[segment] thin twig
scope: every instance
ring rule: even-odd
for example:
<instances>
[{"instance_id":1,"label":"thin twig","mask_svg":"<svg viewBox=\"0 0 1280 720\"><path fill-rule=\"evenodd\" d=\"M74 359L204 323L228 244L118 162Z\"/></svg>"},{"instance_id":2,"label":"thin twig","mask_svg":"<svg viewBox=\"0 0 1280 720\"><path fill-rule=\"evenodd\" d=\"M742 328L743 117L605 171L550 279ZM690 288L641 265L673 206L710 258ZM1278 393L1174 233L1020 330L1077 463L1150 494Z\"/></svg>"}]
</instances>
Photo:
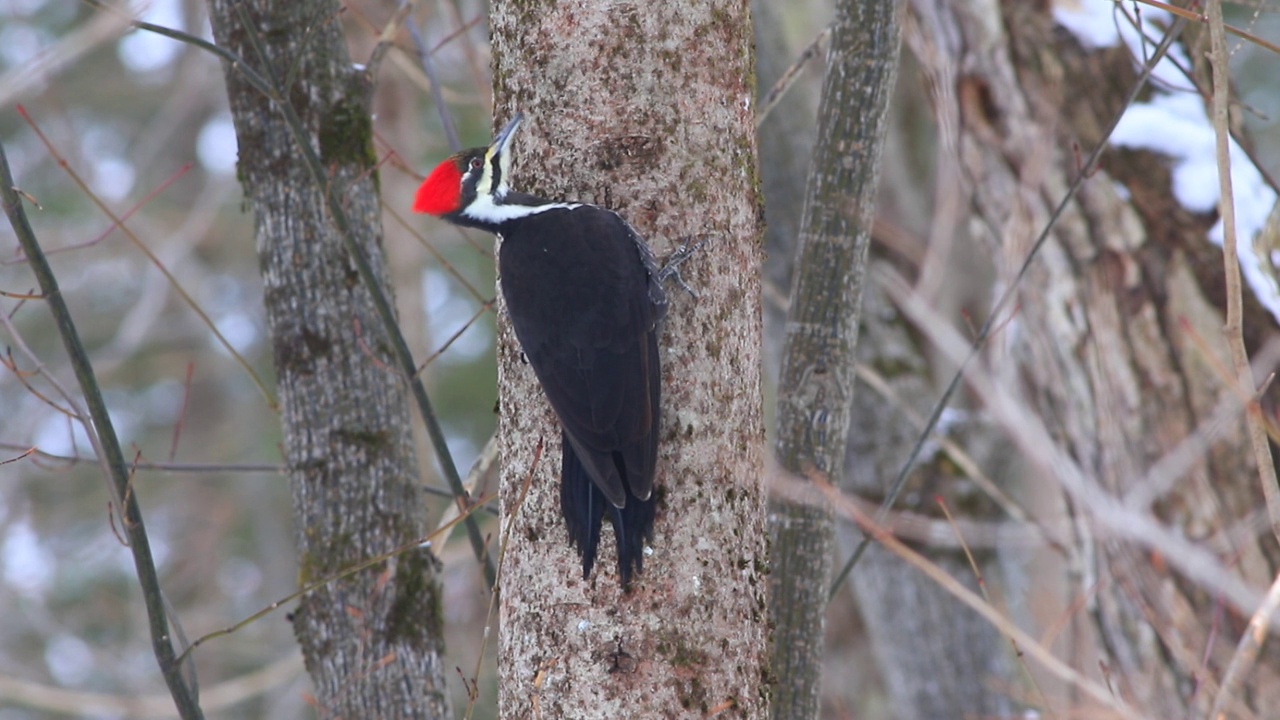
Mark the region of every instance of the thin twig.
<instances>
[{"instance_id":1,"label":"thin twig","mask_svg":"<svg viewBox=\"0 0 1280 720\"><path fill-rule=\"evenodd\" d=\"M178 659L183 661L202 645L214 639L232 634L298 598L316 591L329 584L348 577L417 548L431 546L436 538L448 533L461 521L465 522L471 515L497 496L490 495L479 499L469 507L461 516L429 533L400 545L385 552L367 558L353 565L344 568L331 575L303 587L290 594L275 601L232 625L208 633L199 637L189 645Z\"/></svg>"},{"instance_id":2,"label":"thin twig","mask_svg":"<svg viewBox=\"0 0 1280 720\"><path fill-rule=\"evenodd\" d=\"M1234 129L1229 128L1239 150L1246 155L1269 188L1280 193L1280 187L1264 163L1259 161L1257 150L1253 145L1237 135ZM1166 60L1176 67L1188 84L1209 103L1212 90L1205 88L1203 78L1191 67L1180 58L1170 55ZM1155 44L1154 36L1148 33L1148 29L1134 13L1122 8L1120 12L1135 32L1141 35L1145 43ZM1205 15L1193 16L1185 10L1173 14L1184 15L1190 20L1194 19L1203 22ZM1233 98L1232 102L1244 107L1252 109L1241 98ZM1146 2L1164 10L1166 5L1160 3L1151 3L1151 0L1135 0L1135 2ZM1171 88L1171 92L1180 92L1179 88ZM1272 51L1280 55L1280 47ZM1260 44L1267 45L1259 39Z\"/></svg>"},{"instance_id":3,"label":"thin twig","mask_svg":"<svg viewBox=\"0 0 1280 720\"><path fill-rule=\"evenodd\" d=\"M976 460L959 443L947 436L935 434L932 439L938 443L951 461L1012 519L1035 527L1046 544L1063 554L1067 554L1062 542L1052 537L1047 528L1016 501L1001 489L992 478L988 477ZM923 427L925 421L904 399L900 397L886 378L870 365L860 362L855 364L855 373L859 379L903 414L906 420L919 429Z\"/></svg>"},{"instance_id":4,"label":"thin twig","mask_svg":"<svg viewBox=\"0 0 1280 720\"><path fill-rule=\"evenodd\" d=\"M268 473L283 475L288 471L284 465L267 463L206 463L154 462L141 460L131 466L134 470L183 474L213 474ZM23 458L28 458L39 467L47 467L39 461L44 461L74 465L100 462L98 458L54 454L26 444L0 441L0 450L19 452ZM448 489L423 484L422 491L439 498L454 500L456 496ZM474 486L473 477L477 471L474 467L465 480L467 487ZM482 509L487 515L498 516L498 510L487 506ZM70 413L73 420L78 420L74 408ZM478 461L477 467L488 468Z\"/></svg>"},{"instance_id":5,"label":"thin twig","mask_svg":"<svg viewBox=\"0 0 1280 720\"><path fill-rule=\"evenodd\" d=\"M1247 674L1251 671L1266 640L1273 620L1280 608L1280 575L1277 576L1264 599L1252 616L1222 679L1221 685L1209 716L1213 720L1225 720L1231 699L1240 689Z\"/></svg>"},{"instance_id":6,"label":"thin twig","mask_svg":"<svg viewBox=\"0 0 1280 720\"><path fill-rule=\"evenodd\" d=\"M999 382L977 363L965 364L964 378L987 412L1004 430L1027 460L1049 477L1055 478L1060 487L1113 538L1131 541L1162 555L1167 563L1209 592L1219 594L1229 606L1242 613L1252 613L1264 594L1261 590L1224 566L1219 557L1205 547L1205 543L1192 541L1182 532L1160 521L1149 511L1143 512L1130 509L1081 466L1078 460L1057 443L1043 419L1037 415L1006 385ZM888 267L878 268L876 279L909 320L920 330L946 360L959 365L970 352L970 344L928 303L915 293L906 280Z\"/></svg>"},{"instance_id":7,"label":"thin twig","mask_svg":"<svg viewBox=\"0 0 1280 720\"><path fill-rule=\"evenodd\" d=\"M101 0L84 0L90 5L106 11L123 19L133 28L149 32L193 46L209 52L232 65L255 89L268 96L271 94L271 88L264 78L250 67L236 54L224 48L197 36L178 30L138 20Z\"/></svg>"},{"instance_id":8,"label":"thin twig","mask_svg":"<svg viewBox=\"0 0 1280 720\"><path fill-rule=\"evenodd\" d=\"M498 551L498 562L499 580L501 580L511 533L519 518L520 511L526 499L536 471L542 457L544 447L543 438L539 437L518 497L502 530ZM490 630L493 625L493 616L498 607L499 593L494 591L490 595L486 617L486 623L472 676L473 686L478 684L476 680L480 673L480 668L489 639L494 635ZM477 695L471 693L464 720L471 720L476 705ZM496 455L496 434L491 440Z\"/></svg>"},{"instance_id":9,"label":"thin twig","mask_svg":"<svg viewBox=\"0 0 1280 720\"><path fill-rule=\"evenodd\" d=\"M395 38L406 18L413 9L416 0L404 0L381 30L378 39L366 65L365 71L369 78L371 87L376 87L377 75L387 54L395 45Z\"/></svg>"},{"instance_id":10,"label":"thin twig","mask_svg":"<svg viewBox=\"0 0 1280 720\"><path fill-rule=\"evenodd\" d=\"M421 246L431 254L437 264L461 284L473 298L480 303L492 306L494 298L490 297L486 298L426 237L392 206L384 201L382 205L384 211L394 219L401 227L414 236Z\"/></svg>"},{"instance_id":11,"label":"thin twig","mask_svg":"<svg viewBox=\"0 0 1280 720\"><path fill-rule=\"evenodd\" d=\"M464 481L464 485L470 494L474 495L482 479L489 474L499 458L497 430L495 430L480 451L475 462ZM463 509L460 504L455 502L446 508L442 514L437 526L438 528L456 522L456 518ZM498 517L497 509L489 506L485 506L486 510ZM501 569L499 560L499 579Z\"/></svg>"},{"instance_id":12,"label":"thin twig","mask_svg":"<svg viewBox=\"0 0 1280 720\"><path fill-rule=\"evenodd\" d=\"M177 454L177 449L189 408L191 395L191 388L195 366L194 362L188 361L183 386L182 401L174 427L167 461L173 462Z\"/></svg>"},{"instance_id":13,"label":"thin twig","mask_svg":"<svg viewBox=\"0 0 1280 720\"><path fill-rule=\"evenodd\" d=\"M1220 0L1208 2L1208 18L1211 47L1210 57L1212 68L1213 86L1211 119L1216 131L1216 149L1220 192L1219 212L1223 225L1223 256L1227 306L1226 321L1223 329L1229 349L1237 386L1247 393L1253 394L1255 384L1243 336L1243 305L1237 232L1230 162L1229 105L1229 67ZM1259 418L1260 410L1257 402L1246 404L1245 421L1273 531L1280 539L1280 490L1265 428Z\"/></svg>"},{"instance_id":14,"label":"thin twig","mask_svg":"<svg viewBox=\"0 0 1280 720\"><path fill-rule=\"evenodd\" d=\"M423 39L415 24L411 23L408 26L409 32L415 46L420 63L430 83L430 92L440 118L443 130L451 151L456 152L462 149L460 141L452 115L443 97L443 89L431 53L426 47Z\"/></svg>"},{"instance_id":15,"label":"thin twig","mask_svg":"<svg viewBox=\"0 0 1280 720\"><path fill-rule=\"evenodd\" d=\"M0 107L8 108L18 99L39 93L44 85L53 85L53 79L72 66L85 55L125 34L128 24L120 19L128 16L111 7L113 14L96 16L59 37L55 44L41 43L41 50L30 59L13 66L6 72L0 75Z\"/></svg>"},{"instance_id":16,"label":"thin twig","mask_svg":"<svg viewBox=\"0 0 1280 720\"><path fill-rule=\"evenodd\" d=\"M1195 13L1194 11L1156 0L1136 0L1142 3L1168 12L1184 20L1194 21L1203 24L1211 24L1210 14ZM1275 54L1280 55L1280 45L1268 41L1260 37L1230 25L1224 25L1224 30L1244 40L1270 51ZM1113 0L1118 4L1123 0Z\"/></svg>"},{"instance_id":17,"label":"thin twig","mask_svg":"<svg viewBox=\"0 0 1280 720\"><path fill-rule=\"evenodd\" d=\"M1211 119L1215 129L1220 194L1219 212L1223 225L1223 256L1227 303L1227 314L1224 329L1237 385L1252 389L1254 381L1242 333L1242 294L1230 160L1228 55L1220 0L1211 0L1208 4L1207 19L1210 39L1213 86ZM1255 612L1237 647L1214 702L1210 718L1226 718L1226 709L1243 684L1245 677L1252 668L1266 636L1271 619L1280 605L1280 577L1278 577ZM1258 416L1259 409L1256 402L1246 406L1245 419L1273 532L1280 539L1280 492L1266 432Z\"/></svg>"},{"instance_id":18,"label":"thin twig","mask_svg":"<svg viewBox=\"0 0 1280 720\"><path fill-rule=\"evenodd\" d=\"M61 716L147 718L168 717L172 715L172 700L166 695L131 695L82 692L0 674L0 697L4 697L7 704L21 705ZM301 654L294 652L267 665L221 682L202 693L202 704L207 710L230 712L238 705L284 685L301 675L304 670Z\"/></svg>"},{"instance_id":19,"label":"thin twig","mask_svg":"<svg viewBox=\"0 0 1280 720\"><path fill-rule=\"evenodd\" d=\"M996 629L1018 644L1024 652L1056 676L1080 689L1103 706L1111 709L1122 717L1136 720L1143 717L1140 713L1093 680L1061 660L1040 643L971 590L923 556L911 549L878 524L876 519L866 514L855 504L849 502L825 477L815 477L812 473L808 480L819 489L838 512L855 523L887 550L924 574L943 590L980 615Z\"/></svg>"},{"instance_id":20,"label":"thin twig","mask_svg":"<svg viewBox=\"0 0 1280 720\"><path fill-rule=\"evenodd\" d=\"M122 503L123 524L144 599L153 651L180 716L186 720L200 720L203 716L194 694L183 677L183 669L175 654L163 597L136 493L129 492L129 476L123 454L92 366L52 269L41 248L27 217L9 167L3 144L0 144L0 199L11 224L43 292L76 375L110 472L110 478Z\"/></svg>"},{"instance_id":21,"label":"thin twig","mask_svg":"<svg viewBox=\"0 0 1280 720\"><path fill-rule=\"evenodd\" d=\"M464 20L459 7L462 3L449 2L441 4L450 15L455 29L438 42L431 50L432 54L456 37L464 37L461 47L471 74L473 87L484 87L490 84L490 76L486 71L489 66L487 54L483 60L473 41L465 36L477 20L487 19L487 14L483 9L469 21ZM491 117L494 109L492 93L484 93L484 100L488 113Z\"/></svg>"},{"instance_id":22,"label":"thin twig","mask_svg":"<svg viewBox=\"0 0 1280 720\"><path fill-rule=\"evenodd\" d=\"M822 45L830 35L833 26L829 25L823 28L807 47L802 50L798 57L774 84L767 95L762 99L755 123L757 128L761 127L771 112L790 88L794 85L804 67L817 55Z\"/></svg>"},{"instance_id":23,"label":"thin twig","mask_svg":"<svg viewBox=\"0 0 1280 720\"><path fill-rule=\"evenodd\" d=\"M10 317L0 314L0 323L8 332L11 339L22 353L34 364L35 370L63 399L70 410L59 407L51 400L38 393L35 394L56 411L65 415L69 422L78 423L83 429L95 452L95 457L89 462L95 462L100 466L104 478L111 478L111 470L106 461L106 454L102 449L101 442L84 409L78 401L63 385L53 373L49 372L39 358L27 344ZM121 499L114 484L108 482L107 487L113 502L119 505ZM34 393L35 389L23 379L20 374L15 373L27 389ZM34 453L23 453L28 457L37 457L40 453L39 449L31 448ZM10 355L5 364L16 363ZM16 448L26 446L10 446Z\"/></svg>"},{"instance_id":24,"label":"thin twig","mask_svg":"<svg viewBox=\"0 0 1280 720\"><path fill-rule=\"evenodd\" d=\"M997 605L992 599L991 592L981 568L952 513L943 499L939 496L935 501L958 540L984 602L993 607ZM1042 687L1028 667L1017 639L1007 635L1011 648L1011 656L1017 659L1017 664L1023 675L1023 679L1035 693L1038 704L1045 709L1049 707L1048 699ZM999 609L1005 616L1009 615L1008 606L1002 603Z\"/></svg>"},{"instance_id":25,"label":"thin twig","mask_svg":"<svg viewBox=\"0 0 1280 720\"><path fill-rule=\"evenodd\" d=\"M1208 3L1208 34L1210 38L1210 62L1213 68L1213 125L1217 138L1217 181L1219 185L1219 214L1222 219L1222 267L1226 284L1226 324L1222 327L1231 356L1236 385L1246 393L1254 392L1253 370L1249 364L1249 352L1244 346L1243 298L1240 294L1240 267L1239 244L1235 234L1235 198L1231 189L1230 85L1226 39L1222 26L1222 11L1220 0ZM1280 539L1280 488L1276 488L1276 471L1266 430L1262 423L1260 406L1255 401L1245 405L1244 421L1249 431L1249 443L1253 448L1253 461L1258 465L1258 474L1267 503L1267 514L1271 516L1271 531Z\"/></svg>"},{"instance_id":26,"label":"thin twig","mask_svg":"<svg viewBox=\"0 0 1280 720\"><path fill-rule=\"evenodd\" d=\"M269 408L274 412L278 412L278 404L252 366L221 332L213 321L155 254L89 186L71 166L22 106L18 105L18 113L42 142L48 151L76 185L93 203L163 275L172 289L187 306L197 315L226 351L230 354L246 373Z\"/></svg>"},{"instance_id":27,"label":"thin twig","mask_svg":"<svg viewBox=\"0 0 1280 720\"><path fill-rule=\"evenodd\" d=\"M327 177L325 170L310 143L308 134L290 103L282 102L268 67L267 75L260 74L235 53L193 35L161 26L129 19L133 27L165 36L209 51L230 64L239 75L280 109L318 187L324 188L327 208L357 267L357 271L370 294L374 307L389 337L401 371L409 381L444 475L456 501L465 505L473 505L474 501L466 492L430 400L420 379L415 376L416 365L396 321L395 314L352 231L343 207ZM469 513L464 516L467 533L478 561L482 564L487 584L492 588L495 581L495 571L477 524ZM251 44L261 60L265 63L265 52L245 8L242 4L238 9ZM98 0L85 0L93 5L112 12L119 12Z\"/></svg>"},{"instance_id":28,"label":"thin twig","mask_svg":"<svg viewBox=\"0 0 1280 720\"><path fill-rule=\"evenodd\" d=\"M492 309L493 301L482 304L462 326L457 330L434 352L420 365L417 372L420 374L436 360L440 357L469 329L484 315Z\"/></svg>"},{"instance_id":29,"label":"thin twig","mask_svg":"<svg viewBox=\"0 0 1280 720\"><path fill-rule=\"evenodd\" d=\"M163 192L171 185L189 172L193 166L189 161L150 191L140 200L120 215L119 220L123 222L129 219L152 200ZM117 227L114 223L93 238L84 242L74 243L57 248L45 250L46 257L94 246L108 238ZM0 265L25 264L26 259L20 255L12 259L0 261Z\"/></svg>"}]
</instances>

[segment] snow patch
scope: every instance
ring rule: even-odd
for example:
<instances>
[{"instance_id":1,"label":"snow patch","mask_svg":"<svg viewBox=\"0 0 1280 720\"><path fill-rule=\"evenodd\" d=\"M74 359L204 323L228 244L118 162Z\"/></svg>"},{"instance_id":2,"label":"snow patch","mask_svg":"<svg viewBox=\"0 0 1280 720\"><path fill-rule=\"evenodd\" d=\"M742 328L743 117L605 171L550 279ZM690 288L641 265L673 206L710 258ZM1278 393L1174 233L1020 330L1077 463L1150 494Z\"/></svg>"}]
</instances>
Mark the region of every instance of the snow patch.
<instances>
[{"instance_id":1,"label":"snow patch","mask_svg":"<svg viewBox=\"0 0 1280 720\"><path fill-rule=\"evenodd\" d=\"M1159 90L1149 102L1133 104L1125 113L1110 140L1115 146L1154 151L1172 159L1172 187L1176 201L1192 212L1205 213L1217 210L1220 200L1215 131L1210 122L1202 99L1178 67L1191 67L1184 48L1176 43L1157 65L1152 76ZM1138 63L1147 60L1173 19L1169 12L1131 3L1117 3L1110 0L1056 0L1053 10L1055 21L1074 35L1086 48L1105 48L1124 42ZM1229 151L1237 230L1237 247L1242 273L1258 299L1280 323L1280 289L1263 264L1275 258L1260 258L1251 241L1263 228L1278 198L1243 150L1232 139ZM1207 239L1221 248L1224 230L1221 219L1209 230Z\"/></svg>"}]
</instances>

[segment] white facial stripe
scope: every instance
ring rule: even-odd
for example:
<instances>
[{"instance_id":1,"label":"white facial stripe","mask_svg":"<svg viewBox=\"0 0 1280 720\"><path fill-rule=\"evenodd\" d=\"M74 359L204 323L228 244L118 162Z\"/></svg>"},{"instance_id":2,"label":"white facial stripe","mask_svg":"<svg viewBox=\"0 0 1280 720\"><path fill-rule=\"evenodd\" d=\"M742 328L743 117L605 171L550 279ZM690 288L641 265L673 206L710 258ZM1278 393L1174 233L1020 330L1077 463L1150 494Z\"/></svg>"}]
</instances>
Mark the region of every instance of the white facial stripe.
<instances>
[{"instance_id":1,"label":"white facial stripe","mask_svg":"<svg viewBox=\"0 0 1280 720\"><path fill-rule=\"evenodd\" d=\"M500 150L499 162L500 174L500 182L495 194L500 198L505 197L509 188L508 181L512 164L512 154L508 148L505 147ZM504 145L511 145L510 140Z\"/></svg>"},{"instance_id":2,"label":"white facial stripe","mask_svg":"<svg viewBox=\"0 0 1280 720\"><path fill-rule=\"evenodd\" d=\"M553 203L535 206L496 204L492 196L485 194L480 194L477 199L463 210L463 216L485 223L495 224L531 216L553 209L571 209L579 207L579 203Z\"/></svg>"}]
</instances>

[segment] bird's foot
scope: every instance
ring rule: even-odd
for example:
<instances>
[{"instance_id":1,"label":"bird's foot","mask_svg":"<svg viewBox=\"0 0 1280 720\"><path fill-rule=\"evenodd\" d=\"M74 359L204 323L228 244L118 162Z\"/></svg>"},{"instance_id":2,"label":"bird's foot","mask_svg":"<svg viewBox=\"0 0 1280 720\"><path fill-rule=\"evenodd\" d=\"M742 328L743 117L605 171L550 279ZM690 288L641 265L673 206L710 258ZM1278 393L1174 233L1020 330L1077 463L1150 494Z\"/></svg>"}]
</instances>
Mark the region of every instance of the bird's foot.
<instances>
[{"instance_id":1,"label":"bird's foot","mask_svg":"<svg viewBox=\"0 0 1280 720\"><path fill-rule=\"evenodd\" d=\"M679 271L679 266L685 262L707 243L711 240L711 236L703 236L695 244L694 240L699 236L691 236L686 238L683 244L672 253L657 274L657 279L661 285L670 278L674 278L677 285L696 300L699 295L685 283Z\"/></svg>"}]
</instances>

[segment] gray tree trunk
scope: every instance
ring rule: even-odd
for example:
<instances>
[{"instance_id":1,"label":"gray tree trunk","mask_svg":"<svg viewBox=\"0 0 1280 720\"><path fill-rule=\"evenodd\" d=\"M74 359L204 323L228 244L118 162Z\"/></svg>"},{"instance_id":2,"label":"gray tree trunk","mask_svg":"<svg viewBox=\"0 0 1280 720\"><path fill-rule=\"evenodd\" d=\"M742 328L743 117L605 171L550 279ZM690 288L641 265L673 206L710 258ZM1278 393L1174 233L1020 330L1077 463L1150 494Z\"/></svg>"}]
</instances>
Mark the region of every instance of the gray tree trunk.
<instances>
[{"instance_id":1,"label":"gray tree trunk","mask_svg":"<svg viewBox=\"0 0 1280 720\"><path fill-rule=\"evenodd\" d=\"M386 336L326 206L324 182L336 186L361 247L387 288L369 107L371 88L367 76L353 68L336 16L339 5L328 0L289 2L210 0L210 13L215 39L260 73L291 84L279 92L295 110L328 175L318 183L304 162L278 106L247 82L239 67L224 66L239 145L239 172L254 218L292 492L301 584L310 584L423 535L426 529L404 380L394 372ZM304 597L291 617L324 716L351 718L442 718L451 716L441 660L441 613L436 560L423 548L328 584Z\"/></svg>"},{"instance_id":2,"label":"gray tree trunk","mask_svg":"<svg viewBox=\"0 0 1280 720\"><path fill-rule=\"evenodd\" d=\"M1222 254L1205 240L1212 216L1195 216L1173 203L1168 160L1148 153L1112 150L1069 207L1019 289L1012 333L1000 333L987 360L1011 388L1024 383L1026 398L1068 456L1105 490L1117 496L1152 491L1152 502L1131 509L1135 518L1152 518L1218 555L1224 567L1258 588L1270 584L1276 569L1275 539L1248 519L1264 503L1240 415L1219 422L1214 413L1233 396L1217 368L1228 367L1222 336ZM1132 56L1124 47L1087 51L1059 27L1043 4L1016 2L957 3L914 0L912 9L921 29L914 49L930 77L945 80L934 96L940 114L956 118L955 153L960 164L968 228L989 248L1000 287L1011 280L1036 235L1117 112L1136 77ZM1071 664L1154 717L1203 716L1247 619L1223 607L1220 596L1177 571L1178 559L1122 539L1079 503L1051 502L1053 468L1041 468L1022 493L1051 517L1071 516L1064 554L1036 550L1034 587L1004 587L1015 618L1042 628L1067 624L1053 648ZM889 682L901 717L938 717L930 708L1000 714L1003 700L989 697L976 709L948 700L946 676L911 664L899 686ZM953 652L959 615L939 613L881 640L899 660ZM1250 676L1231 717L1272 717L1280 702L1280 663L1272 643ZM1210 426L1216 441L1165 487L1142 485L1145 474L1180 442ZM952 671L970 675L967 685L995 694L1001 682L1000 663L986 649L975 656L949 655ZM869 626L898 626L925 611L901 612L915 591L909 583L893 599L864 604ZM1246 291L1246 340L1254 352L1276 335L1275 323ZM1011 695L1044 699L1061 714L1089 714L1056 689L1052 678L1039 677L1039 686L1019 685ZM968 577L971 571L952 562L950 573ZM988 633L978 648L995 647Z\"/></svg>"},{"instance_id":3,"label":"gray tree trunk","mask_svg":"<svg viewBox=\"0 0 1280 720\"><path fill-rule=\"evenodd\" d=\"M641 6L601 2L495 3L491 24L497 117L504 121L519 109L529 118L516 144L513 186L548 197L595 202L618 210L646 237L660 258L688 239L711 239L682 269L698 300L674 289L660 344L664 368L662 430L657 481L661 488L653 551L628 595L620 591L612 542L605 539L592 579L583 583L579 560L567 540L558 504L559 431L506 323L500 322L499 349L504 532L510 528L501 578L500 713L505 718L574 718L765 717L768 708L762 404L761 395L760 201L757 194L750 20L745 2L693 3L665 0ZM521 490L539 444L544 450L522 504Z\"/></svg>"},{"instance_id":4,"label":"gray tree trunk","mask_svg":"<svg viewBox=\"0 0 1280 720\"><path fill-rule=\"evenodd\" d=\"M894 87L900 42L900 7L896 0L869 2L850 0L837 4L819 116L819 128L801 223L778 391L777 455L780 467L801 478L811 468L837 483L842 476L854 388L854 363L862 294L889 100ZM778 681L773 708L773 718L818 718L826 609L834 548L833 519L829 507L804 500L778 499L771 504L770 531L774 541L770 587L771 617L775 625L772 666Z\"/></svg>"}]
</instances>

